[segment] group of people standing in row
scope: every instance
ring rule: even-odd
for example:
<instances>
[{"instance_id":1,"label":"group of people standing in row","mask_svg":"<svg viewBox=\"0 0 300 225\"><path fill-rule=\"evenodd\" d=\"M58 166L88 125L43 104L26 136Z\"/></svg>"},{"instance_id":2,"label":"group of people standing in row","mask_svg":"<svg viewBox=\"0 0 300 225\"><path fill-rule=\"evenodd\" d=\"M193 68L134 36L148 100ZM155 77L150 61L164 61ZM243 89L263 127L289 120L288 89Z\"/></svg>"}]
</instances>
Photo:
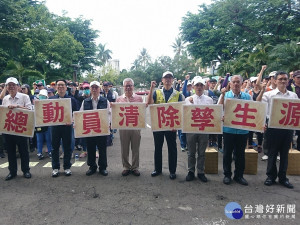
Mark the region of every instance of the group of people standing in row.
<instances>
[{"instance_id":1,"label":"group of people standing in row","mask_svg":"<svg viewBox=\"0 0 300 225\"><path fill-rule=\"evenodd\" d=\"M207 80L199 76L194 77L190 82L190 75L186 75L184 83L174 81L174 74L168 71L162 74L162 84L156 89L156 82L152 80L147 105L185 101L186 104L202 105L213 104L224 104L226 99L232 98L250 101L254 100L268 103L268 118L270 111L271 99L276 97L296 99L300 96L300 71L295 71L289 75L285 72L278 71L270 73L268 79L262 79L266 66L263 66L257 77L251 78L245 82L239 74L224 78ZM283 129L267 128L264 137L264 153L268 156L267 177L264 184L269 186L276 183L277 176L279 179L279 183L288 188L294 188L286 176L288 161L288 154L294 131ZM232 173L231 164L234 155L235 167L233 180L242 185L249 185L244 177L245 161L245 149L250 137L249 148L252 144L252 139L249 131L224 127L222 135L218 136L218 148L223 154L223 166L224 176L223 183L229 185L232 181ZM191 134L183 134L179 131L182 152L187 150L188 156L188 173L185 181L191 181L195 179L195 172L202 182L208 181L204 173L205 153L207 146L212 144L217 138L213 135L197 133ZM106 109L110 110L110 95L103 96L100 83L96 81L89 83L90 96L84 99L79 108L74 96L67 94L67 82L63 79L55 81L56 94L49 99L66 98L71 98L72 106L72 111L81 110ZM66 176L71 176L71 162L72 124L51 127L52 139L52 177L58 177L60 168L59 155L59 149L62 139L62 144L64 152L63 168ZM176 131L159 131L153 132L154 142L154 170L151 174L152 178L162 174L162 149L165 138L167 142L168 150L169 176L171 180L176 179L177 157ZM132 175L139 176L139 151L141 139L141 130L120 130L121 153L123 168L122 176ZM85 175L90 176L98 170L104 176L108 176L106 151L107 145L107 136L98 136L85 138L87 149L87 163L89 168ZM13 179L17 174L16 145L18 145L21 161L21 167L25 178L31 178L26 138L19 136L4 134L7 145L9 168L9 174L5 180ZM19 84L16 78L8 78L5 84L9 93L3 99L2 105L12 108L21 108L32 109L29 96L18 92ZM142 98L134 93L134 82L130 77L123 80L124 94L114 98L115 102L143 102ZM263 134L257 134L258 140L257 152L262 152L262 140ZM280 154L280 162L279 171L277 171L276 163L278 154ZM98 166L96 162L96 154L98 148L99 152ZM132 159L130 164L129 155L130 147L132 152Z\"/></svg>"}]
</instances>

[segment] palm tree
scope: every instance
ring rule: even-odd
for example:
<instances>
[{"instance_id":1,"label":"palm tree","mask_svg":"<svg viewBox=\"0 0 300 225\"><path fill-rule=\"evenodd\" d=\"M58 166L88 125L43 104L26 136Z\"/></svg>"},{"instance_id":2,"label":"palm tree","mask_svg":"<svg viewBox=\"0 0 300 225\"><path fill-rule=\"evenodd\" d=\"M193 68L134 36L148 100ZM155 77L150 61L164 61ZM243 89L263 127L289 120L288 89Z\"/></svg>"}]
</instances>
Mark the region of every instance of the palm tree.
<instances>
[{"instance_id":1,"label":"palm tree","mask_svg":"<svg viewBox=\"0 0 300 225\"><path fill-rule=\"evenodd\" d=\"M14 61L13 62L12 60L8 62L5 70L3 73L3 74L6 78L10 76L13 76L18 78L18 80L21 84L25 82L26 83L30 83L29 81L35 80L39 78L44 78L42 74L39 71L26 68L24 68L24 67L20 62Z\"/></svg>"},{"instance_id":2,"label":"palm tree","mask_svg":"<svg viewBox=\"0 0 300 225\"><path fill-rule=\"evenodd\" d=\"M172 47L175 53L175 56L180 56L183 50L185 50L186 46L185 48L184 43L181 38L182 37L178 37L176 38L175 39L175 43L172 44Z\"/></svg>"},{"instance_id":3,"label":"palm tree","mask_svg":"<svg viewBox=\"0 0 300 225\"><path fill-rule=\"evenodd\" d=\"M139 56L138 59L140 63L143 67L144 71L146 70L146 66L150 63L151 59L150 55L149 55L147 50L144 48L143 47L142 51L141 51Z\"/></svg>"},{"instance_id":4,"label":"palm tree","mask_svg":"<svg viewBox=\"0 0 300 225\"><path fill-rule=\"evenodd\" d=\"M283 70L287 71L287 72L296 70L300 68L300 59L299 61L300 55L300 44L298 44L299 40L297 41L292 41L289 43L285 43L276 45L272 50L270 54L270 61L269 65L272 70Z\"/></svg>"},{"instance_id":5,"label":"palm tree","mask_svg":"<svg viewBox=\"0 0 300 225\"><path fill-rule=\"evenodd\" d=\"M112 58L111 56L112 52L111 50L105 48L105 45L107 44L101 44L101 42L98 46L98 54L97 56L98 58L101 62L103 66L107 63L108 60Z\"/></svg>"}]
</instances>

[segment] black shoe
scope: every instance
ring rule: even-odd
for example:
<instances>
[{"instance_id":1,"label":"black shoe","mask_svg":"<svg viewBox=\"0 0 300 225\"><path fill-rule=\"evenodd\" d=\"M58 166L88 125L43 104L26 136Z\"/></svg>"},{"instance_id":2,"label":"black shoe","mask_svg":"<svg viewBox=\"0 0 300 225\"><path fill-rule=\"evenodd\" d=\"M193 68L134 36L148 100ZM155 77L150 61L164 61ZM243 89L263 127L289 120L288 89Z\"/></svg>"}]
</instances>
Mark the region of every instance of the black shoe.
<instances>
[{"instance_id":1,"label":"black shoe","mask_svg":"<svg viewBox=\"0 0 300 225\"><path fill-rule=\"evenodd\" d=\"M27 173L26 171L23 175L25 178L30 179L32 175L31 174L29 171Z\"/></svg>"},{"instance_id":2,"label":"black shoe","mask_svg":"<svg viewBox=\"0 0 300 225\"><path fill-rule=\"evenodd\" d=\"M279 183L284 186L290 189L293 189L293 185L288 181L290 180L286 178L285 180L279 180Z\"/></svg>"},{"instance_id":3,"label":"black shoe","mask_svg":"<svg viewBox=\"0 0 300 225\"><path fill-rule=\"evenodd\" d=\"M16 177L17 175L18 174L13 174L9 173L5 179L7 181L12 179Z\"/></svg>"},{"instance_id":4,"label":"black shoe","mask_svg":"<svg viewBox=\"0 0 300 225\"><path fill-rule=\"evenodd\" d=\"M202 174L198 173L198 178L203 182L207 182L208 180L205 175L206 174Z\"/></svg>"},{"instance_id":5,"label":"black shoe","mask_svg":"<svg viewBox=\"0 0 300 225\"><path fill-rule=\"evenodd\" d=\"M190 181L194 180L195 176L193 172L189 171L186 177L186 181Z\"/></svg>"},{"instance_id":6,"label":"black shoe","mask_svg":"<svg viewBox=\"0 0 300 225\"><path fill-rule=\"evenodd\" d=\"M225 176L223 180L223 182L224 184L229 185L231 183L231 179L232 178L228 177Z\"/></svg>"},{"instance_id":7,"label":"black shoe","mask_svg":"<svg viewBox=\"0 0 300 225\"><path fill-rule=\"evenodd\" d=\"M175 174L170 174L169 176L171 180L177 179L176 178L176 174L174 173Z\"/></svg>"},{"instance_id":8,"label":"black shoe","mask_svg":"<svg viewBox=\"0 0 300 225\"><path fill-rule=\"evenodd\" d=\"M154 170L151 174L152 178L153 177L157 176L161 174L161 172L155 171Z\"/></svg>"},{"instance_id":9,"label":"black shoe","mask_svg":"<svg viewBox=\"0 0 300 225\"><path fill-rule=\"evenodd\" d=\"M242 185L243 185L247 186L248 184L248 182L242 177L234 177L233 179L238 183Z\"/></svg>"},{"instance_id":10,"label":"black shoe","mask_svg":"<svg viewBox=\"0 0 300 225\"><path fill-rule=\"evenodd\" d=\"M99 173L104 176L107 176L108 174L107 170L103 169L105 170L100 170Z\"/></svg>"},{"instance_id":11,"label":"black shoe","mask_svg":"<svg viewBox=\"0 0 300 225\"><path fill-rule=\"evenodd\" d=\"M89 176L95 173L96 171L96 169L89 169L86 173L87 176Z\"/></svg>"},{"instance_id":12,"label":"black shoe","mask_svg":"<svg viewBox=\"0 0 300 225\"><path fill-rule=\"evenodd\" d=\"M270 186L276 183L275 180L273 180L269 177L268 176L264 183L265 184L263 185Z\"/></svg>"},{"instance_id":13,"label":"black shoe","mask_svg":"<svg viewBox=\"0 0 300 225\"><path fill-rule=\"evenodd\" d=\"M5 158L5 155L2 151L0 154L0 158Z\"/></svg>"},{"instance_id":14,"label":"black shoe","mask_svg":"<svg viewBox=\"0 0 300 225\"><path fill-rule=\"evenodd\" d=\"M122 172L122 176L127 176L132 172L129 170L123 170Z\"/></svg>"}]
</instances>

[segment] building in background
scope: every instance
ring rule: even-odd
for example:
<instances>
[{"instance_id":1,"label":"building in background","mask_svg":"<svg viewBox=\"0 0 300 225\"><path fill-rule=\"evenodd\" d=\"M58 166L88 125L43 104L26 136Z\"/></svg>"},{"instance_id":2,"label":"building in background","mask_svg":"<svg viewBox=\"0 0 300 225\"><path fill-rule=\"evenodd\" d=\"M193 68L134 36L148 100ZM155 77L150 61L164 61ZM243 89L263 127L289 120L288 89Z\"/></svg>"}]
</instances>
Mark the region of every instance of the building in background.
<instances>
[{"instance_id":1,"label":"building in background","mask_svg":"<svg viewBox=\"0 0 300 225\"><path fill-rule=\"evenodd\" d=\"M120 72L120 68L119 59L109 59L108 62L108 66L110 67L114 70L119 74Z\"/></svg>"}]
</instances>

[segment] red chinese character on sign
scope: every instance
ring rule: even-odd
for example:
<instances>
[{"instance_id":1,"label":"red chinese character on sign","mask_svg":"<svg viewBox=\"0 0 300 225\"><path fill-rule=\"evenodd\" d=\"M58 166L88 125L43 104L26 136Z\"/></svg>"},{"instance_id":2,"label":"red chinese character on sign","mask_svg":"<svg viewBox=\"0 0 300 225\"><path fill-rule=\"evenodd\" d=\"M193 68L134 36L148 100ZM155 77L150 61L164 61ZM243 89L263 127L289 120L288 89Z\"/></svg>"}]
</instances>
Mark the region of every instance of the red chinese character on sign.
<instances>
[{"instance_id":1,"label":"red chinese character on sign","mask_svg":"<svg viewBox=\"0 0 300 225\"><path fill-rule=\"evenodd\" d=\"M299 126L300 110L300 103L295 103L289 102L288 104L282 103L283 107L288 110L281 110L281 113L285 116L278 122L283 125L288 125Z\"/></svg>"},{"instance_id":2,"label":"red chinese character on sign","mask_svg":"<svg viewBox=\"0 0 300 225\"><path fill-rule=\"evenodd\" d=\"M92 113L87 113L83 114L83 130L86 131L82 134L87 134L91 132L92 130L97 133L101 133L101 128L100 119L97 111Z\"/></svg>"},{"instance_id":3,"label":"red chinese character on sign","mask_svg":"<svg viewBox=\"0 0 300 225\"><path fill-rule=\"evenodd\" d=\"M13 113L11 109L6 115L7 119L6 117L4 129L7 129L7 131L13 131L17 133L24 133L22 132L27 130L27 128L26 127L28 119L28 115L23 113L24 112L19 112Z\"/></svg>"},{"instance_id":4,"label":"red chinese character on sign","mask_svg":"<svg viewBox=\"0 0 300 225\"><path fill-rule=\"evenodd\" d=\"M214 124L209 123L214 119L214 118L212 114L214 110L215 109L211 109L207 107L204 109L197 108L193 110L191 110L192 114L192 118L191 119L195 122L190 125L193 127L199 127L199 130L204 130L206 126L207 127L214 127Z\"/></svg>"},{"instance_id":5,"label":"red chinese character on sign","mask_svg":"<svg viewBox=\"0 0 300 225\"><path fill-rule=\"evenodd\" d=\"M180 111L170 106L169 106L166 111L165 107L157 107L158 117L159 128L161 128L163 123L166 126L170 126L170 128L173 128L175 124L180 125L180 123L178 115L175 115Z\"/></svg>"},{"instance_id":6,"label":"red chinese character on sign","mask_svg":"<svg viewBox=\"0 0 300 225\"><path fill-rule=\"evenodd\" d=\"M55 106L54 107L52 102L51 102L47 104L43 104L43 122L45 123L54 122L58 122L56 121L62 122L64 119L64 108L63 106L59 106L59 103L57 102L55 102Z\"/></svg>"},{"instance_id":7,"label":"red chinese character on sign","mask_svg":"<svg viewBox=\"0 0 300 225\"><path fill-rule=\"evenodd\" d=\"M249 115L250 112L257 112L257 109L253 108L249 108L249 103L245 103L244 109L241 104L237 104L237 106L235 110L234 109L234 113L239 112L243 113L241 114L236 114L234 115L238 118L240 118L242 119L241 123L240 121L231 121L232 124L237 125L247 126L252 127L256 127L255 121L254 123L250 123L246 121L248 120L252 120L256 118L255 117L254 115Z\"/></svg>"},{"instance_id":8,"label":"red chinese character on sign","mask_svg":"<svg viewBox=\"0 0 300 225\"><path fill-rule=\"evenodd\" d=\"M119 124L120 125L122 126L124 124L124 120L126 119L126 126L129 126L127 125L132 124L132 126L137 126L138 124L138 114L139 116L138 107L136 106L131 105L128 107L120 107L120 110L123 112L125 111L125 113L120 113L118 114L122 117L123 117ZM125 118L124 117L125 115Z\"/></svg>"}]
</instances>

